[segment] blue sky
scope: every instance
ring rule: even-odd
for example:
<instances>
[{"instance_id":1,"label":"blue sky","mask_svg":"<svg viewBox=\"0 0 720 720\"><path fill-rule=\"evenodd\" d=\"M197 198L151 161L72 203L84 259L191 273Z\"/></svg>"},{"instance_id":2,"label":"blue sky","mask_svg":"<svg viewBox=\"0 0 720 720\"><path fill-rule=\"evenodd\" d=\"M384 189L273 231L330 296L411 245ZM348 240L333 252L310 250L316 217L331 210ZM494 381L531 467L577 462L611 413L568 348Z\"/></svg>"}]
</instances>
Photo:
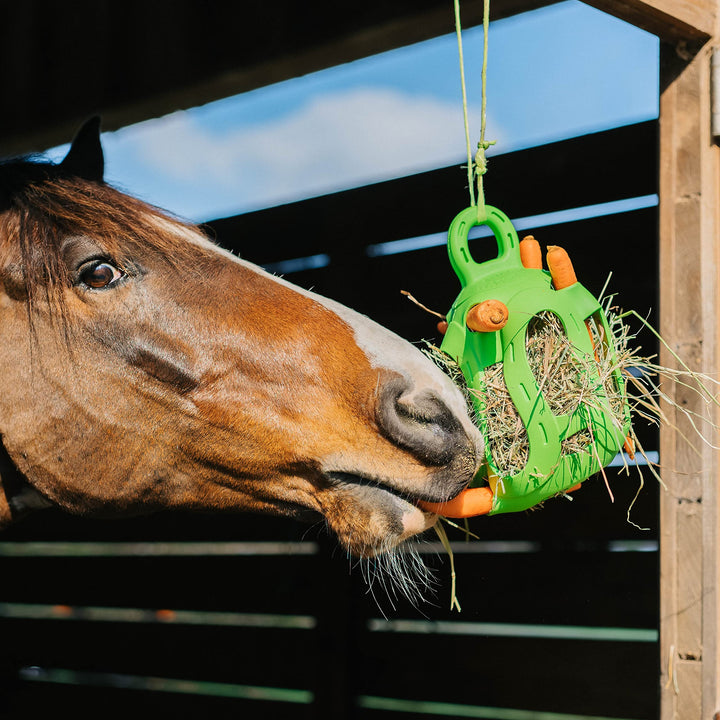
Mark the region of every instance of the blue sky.
<instances>
[{"instance_id":1,"label":"blue sky","mask_svg":"<svg viewBox=\"0 0 720 720\"><path fill-rule=\"evenodd\" d=\"M108 181L185 218L199 222L465 161L465 148L457 48L452 22L452 3L448 2L448 35L329 69L104 134ZM492 23L489 38L487 138L498 140L492 152L500 153L658 116L658 42L655 37L574 0L553 6ZM482 28L472 28L463 34L472 142L479 138ZM492 184L492 164L485 183Z\"/></svg>"}]
</instances>

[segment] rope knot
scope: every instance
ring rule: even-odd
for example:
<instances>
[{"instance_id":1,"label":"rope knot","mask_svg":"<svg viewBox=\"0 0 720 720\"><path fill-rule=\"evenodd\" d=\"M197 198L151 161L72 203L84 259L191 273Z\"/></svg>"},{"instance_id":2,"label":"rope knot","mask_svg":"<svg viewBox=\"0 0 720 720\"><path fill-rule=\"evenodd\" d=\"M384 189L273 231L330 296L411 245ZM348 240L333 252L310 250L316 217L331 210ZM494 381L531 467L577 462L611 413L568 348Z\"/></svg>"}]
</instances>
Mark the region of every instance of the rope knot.
<instances>
[{"instance_id":1,"label":"rope knot","mask_svg":"<svg viewBox=\"0 0 720 720\"><path fill-rule=\"evenodd\" d=\"M490 147L496 143L496 141L483 141L478 142L478 149L474 159L475 173L476 176L483 175L487 172L487 160L485 156L485 151Z\"/></svg>"}]
</instances>

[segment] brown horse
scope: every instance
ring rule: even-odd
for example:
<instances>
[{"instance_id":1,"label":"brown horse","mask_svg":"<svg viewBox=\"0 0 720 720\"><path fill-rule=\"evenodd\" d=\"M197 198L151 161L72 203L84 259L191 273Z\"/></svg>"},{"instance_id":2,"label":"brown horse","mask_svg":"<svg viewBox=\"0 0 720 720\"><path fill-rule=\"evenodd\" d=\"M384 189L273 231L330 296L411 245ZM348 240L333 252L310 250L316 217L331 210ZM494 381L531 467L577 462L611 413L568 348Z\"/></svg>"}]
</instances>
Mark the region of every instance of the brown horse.
<instances>
[{"instance_id":1,"label":"brown horse","mask_svg":"<svg viewBox=\"0 0 720 720\"><path fill-rule=\"evenodd\" d=\"M83 126L62 164L20 158L0 165L0 425L5 463L1 466L0 527L30 508L53 504L79 514L111 516L165 509L244 510L323 517L350 553L370 557L432 526L437 517L418 509L417 500L440 501L455 496L475 474L481 455L481 438L467 416L464 398L443 373L410 344L348 308L298 288L217 247L198 230L104 184L98 119Z\"/></svg>"}]
</instances>

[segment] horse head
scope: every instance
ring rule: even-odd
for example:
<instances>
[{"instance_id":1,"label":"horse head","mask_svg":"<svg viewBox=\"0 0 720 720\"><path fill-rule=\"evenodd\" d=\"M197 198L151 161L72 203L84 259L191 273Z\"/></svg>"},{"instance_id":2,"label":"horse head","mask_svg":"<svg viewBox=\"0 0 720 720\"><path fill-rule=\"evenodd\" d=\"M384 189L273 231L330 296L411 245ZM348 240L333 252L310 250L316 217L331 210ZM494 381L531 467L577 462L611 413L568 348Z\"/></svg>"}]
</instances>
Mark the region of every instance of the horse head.
<instances>
[{"instance_id":1,"label":"horse head","mask_svg":"<svg viewBox=\"0 0 720 720\"><path fill-rule=\"evenodd\" d=\"M324 518L345 546L357 556L371 556L429 528L438 518L418 508L417 501L445 501L460 492L475 474L482 454L480 435L468 417L464 396L417 348L363 316L339 304L299 288L219 248L199 230L105 184L98 120L82 128L63 163L24 159L7 161L0 168L0 431L8 463L0 466L7 496L0 495L0 524L8 524L24 505L50 503L83 515L117 515L176 508L216 511L245 510ZM23 492L7 488L9 473L22 477Z\"/></svg>"}]
</instances>

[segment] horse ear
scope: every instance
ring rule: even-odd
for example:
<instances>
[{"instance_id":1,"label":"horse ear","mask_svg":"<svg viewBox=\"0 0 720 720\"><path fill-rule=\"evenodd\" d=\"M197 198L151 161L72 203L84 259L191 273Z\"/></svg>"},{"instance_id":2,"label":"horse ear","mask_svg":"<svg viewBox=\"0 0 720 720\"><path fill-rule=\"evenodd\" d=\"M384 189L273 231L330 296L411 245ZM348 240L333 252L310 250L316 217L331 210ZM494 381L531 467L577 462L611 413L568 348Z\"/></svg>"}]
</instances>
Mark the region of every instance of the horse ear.
<instances>
[{"instance_id":1,"label":"horse ear","mask_svg":"<svg viewBox=\"0 0 720 720\"><path fill-rule=\"evenodd\" d=\"M102 182L104 174L104 157L100 137L100 124L102 119L98 116L94 116L85 122L80 128L74 138L66 156L60 164L61 169L65 172L91 181Z\"/></svg>"}]
</instances>

